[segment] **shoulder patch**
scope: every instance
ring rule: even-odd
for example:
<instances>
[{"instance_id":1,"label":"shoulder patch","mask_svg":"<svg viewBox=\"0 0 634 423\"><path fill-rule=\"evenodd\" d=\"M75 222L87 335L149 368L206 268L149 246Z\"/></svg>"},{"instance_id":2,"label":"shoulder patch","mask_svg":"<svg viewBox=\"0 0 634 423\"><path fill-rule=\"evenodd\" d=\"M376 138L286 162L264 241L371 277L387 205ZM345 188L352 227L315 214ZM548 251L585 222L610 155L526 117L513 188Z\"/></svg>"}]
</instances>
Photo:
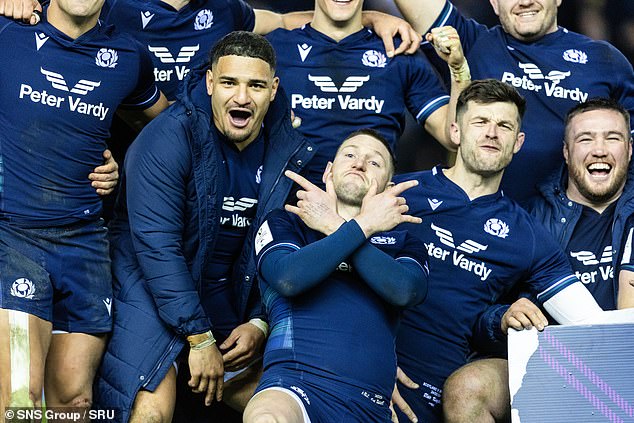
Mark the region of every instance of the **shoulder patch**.
<instances>
[{"instance_id":1,"label":"shoulder patch","mask_svg":"<svg viewBox=\"0 0 634 423\"><path fill-rule=\"evenodd\" d=\"M256 235L255 242L255 249L256 255L259 254L262 249L271 242L273 241L273 237L268 224L268 221L265 221L260 227Z\"/></svg>"}]
</instances>

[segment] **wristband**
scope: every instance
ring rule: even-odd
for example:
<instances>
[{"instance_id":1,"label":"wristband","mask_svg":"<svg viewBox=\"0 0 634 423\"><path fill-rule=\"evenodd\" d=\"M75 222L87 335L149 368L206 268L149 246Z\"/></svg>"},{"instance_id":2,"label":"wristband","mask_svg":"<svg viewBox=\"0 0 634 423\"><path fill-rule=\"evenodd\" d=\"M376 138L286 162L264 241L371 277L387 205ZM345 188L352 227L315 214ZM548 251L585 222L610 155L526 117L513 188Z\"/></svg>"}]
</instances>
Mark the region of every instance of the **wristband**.
<instances>
[{"instance_id":1,"label":"wristband","mask_svg":"<svg viewBox=\"0 0 634 423\"><path fill-rule=\"evenodd\" d=\"M450 68L450 72L453 79L457 82L463 82L470 81L471 79L471 75L469 66L467 62L468 61L464 61L460 68L461 69L455 70L452 68Z\"/></svg>"},{"instance_id":2,"label":"wristband","mask_svg":"<svg viewBox=\"0 0 634 423\"><path fill-rule=\"evenodd\" d=\"M253 324L255 326L263 332L265 337L269 336L268 335L269 325L263 320L259 318L254 318L249 320L249 323Z\"/></svg>"},{"instance_id":3,"label":"wristband","mask_svg":"<svg viewBox=\"0 0 634 423\"><path fill-rule=\"evenodd\" d=\"M204 333L192 335L188 336L187 339L192 350L198 350L206 348L214 344L216 341L211 331L210 330Z\"/></svg>"}]
</instances>

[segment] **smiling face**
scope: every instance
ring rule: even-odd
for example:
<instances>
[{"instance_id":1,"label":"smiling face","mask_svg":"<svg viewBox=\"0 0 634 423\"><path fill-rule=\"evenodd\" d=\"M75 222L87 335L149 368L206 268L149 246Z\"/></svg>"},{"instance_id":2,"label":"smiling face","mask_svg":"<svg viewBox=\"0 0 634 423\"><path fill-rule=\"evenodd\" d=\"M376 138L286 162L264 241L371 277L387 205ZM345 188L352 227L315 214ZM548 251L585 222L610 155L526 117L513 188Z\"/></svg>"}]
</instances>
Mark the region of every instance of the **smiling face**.
<instances>
[{"instance_id":1,"label":"smiling face","mask_svg":"<svg viewBox=\"0 0 634 423\"><path fill-rule=\"evenodd\" d=\"M360 206L373 180L377 181L377 193L383 192L388 184L392 176L393 166L390 153L383 143L370 135L363 134L354 136L346 140L340 147L333 162L329 164L324 174L324 178L332 171L333 183L338 200L345 204L353 206Z\"/></svg>"},{"instance_id":2,"label":"smiling face","mask_svg":"<svg viewBox=\"0 0 634 423\"><path fill-rule=\"evenodd\" d=\"M630 135L627 123L622 115L614 110L604 109L602 110L593 110L578 114L571 119L566 129L563 153L569 170L569 176L567 193L569 198L581 204L609 204L621 195L626 180L628 167L631 157L631 148Z\"/></svg>"},{"instance_id":3,"label":"smiling face","mask_svg":"<svg viewBox=\"0 0 634 423\"><path fill-rule=\"evenodd\" d=\"M269 64L265 61L258 58L229 55L221 57L206 74L207 91L211 98L214 124L218 130L237 146L241 150L257 137L271 101L274 99L279 82Z\"/></svg>"},{"instance_id":4,"label":"smiling face","mask_svg":"<svg viewBox=\"0 0 634 423\"><path fill-rule=\"evenodd\" d=\"M557 30L557 8L561 5L561 0L489 0L499 18L502 26L507 33L519 40L527 42L531 42Z\"/></svg>"},{"instance_id":5,"label":"smiling face","mask_svg":"<svg viewBox=\"0 0 634 423\"><path fill-rule=\"evenodd\" d=\"M496 102L483 104L469 101L465 111L458 116L457 123L453 123L451 131L452 141L459 144L459 160L468 172L486 177L490 177L503 171L511 161L512 157L522 146L524 139L524 134L519 132L520 124L517 106L509 102Z\"/></svg>"},{"instance_id":6,"label":"smiling face","mask_svg":"<svg viewBox=\"0 0 634 423\"><path fill-rule=\"evenodd\" d=\"M315 0L315 17L318 19L325 17L332 22L342 24L350 21L358 16L360 19L363 0Z\"/></svg>"}]
</instances>

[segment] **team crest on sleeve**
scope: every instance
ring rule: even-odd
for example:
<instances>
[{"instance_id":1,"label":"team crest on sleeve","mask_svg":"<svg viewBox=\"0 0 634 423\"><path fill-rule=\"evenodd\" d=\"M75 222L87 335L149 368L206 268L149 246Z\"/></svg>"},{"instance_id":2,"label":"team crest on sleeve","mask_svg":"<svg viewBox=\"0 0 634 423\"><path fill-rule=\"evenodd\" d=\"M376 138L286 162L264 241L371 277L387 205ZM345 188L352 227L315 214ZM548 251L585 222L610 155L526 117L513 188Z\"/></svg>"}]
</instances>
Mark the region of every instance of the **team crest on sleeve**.
<instances>
[{"instance_id":1,"label":"team crest on sleeve","mask_svg":"<svg viewBox=\"0 0 634 423\"><path fill-rule=\"evenodd\" d=\"M268 224L268 221L265 221L260 227L256 235L255 242L255 251L258 255L262 249L271 242L273 241L273 237Z\"/></svg>"},{"instance_id":2,"label":"team crest on sleeve","mask_svg":"<svg viewBox=\"0 0 634 423\"><path fill-rule=\"evenodd\" d=\"M582 51L575 49L569 49L564 52L563 55L564 60L574 63L585 64L588 62L588 58L586 53Z\"/></svg>"},{"instance_id":3,"label":"team crest on sleeve","mask_svg":"<svg viewBox=\"0 0 634 423\"><path fill-rule=\"evenodd\" d=\"M490 234L504 239L508 236L509 232L509 226L504 222L496 218L491 218L485 223L484 227L484 231Z\"/></svg>"},{"instance_id":4,"label":"team crest on sleeve","mask_svg":"<svg viewBox=\"0 0 634 423\"><path fill-rule=\"evenodd\" d=\"M369 67L374 67L381 68L385 67L387 63L387 59L385 55L379 51L373 50L367 50L363 55L362 60L362 64Z\"/></svg>"},{"instance_id":5,"label":"team crest on sleeve","mask_svg":"<svg viewBox=\"0 0 634 423\"><path fill-rule=\"evenodd\" d=\"M212 26L213 22L213 14L211 10L207 9L202 9L197 15L195 19L194 26L194 30L204 30L208 29Z\"/></svg>"},{"instance_id":6,"label":"team crest on sleeve","mask_svg":"<svg viewBox=\"0 0 634 423\"><path fill-rule=\"evenodd\" d=\"M115 68L118 63L118 53L113 49L102 48L97 52L96 59L96 65L100 67L107 68Z\"/></svg>"},{"instance_id":7,"label":"team crest on sleeve","mask_svg":"<svg viewBox=\"0 0 634 423\"><path fill-rule=\"evenodd\" d=\"M15 297L29 299L33 299L35 291L35 287L32 281L28 279L24 278L19 278L14 281L10 290L10 294Z\"/></svg>"}]
</instances>

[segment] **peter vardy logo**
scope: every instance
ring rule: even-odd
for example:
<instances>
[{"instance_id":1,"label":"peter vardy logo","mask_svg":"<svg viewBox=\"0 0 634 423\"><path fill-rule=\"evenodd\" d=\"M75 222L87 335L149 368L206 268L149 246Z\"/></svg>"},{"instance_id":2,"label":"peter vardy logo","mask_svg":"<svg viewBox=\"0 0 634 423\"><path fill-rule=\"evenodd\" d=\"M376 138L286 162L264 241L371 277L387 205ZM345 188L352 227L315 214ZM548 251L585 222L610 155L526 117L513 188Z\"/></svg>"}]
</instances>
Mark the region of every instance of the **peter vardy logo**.
<instances>
[{"instance_id":1,"label":"peter vardy logo","mask_svg":"<svg viewBox=\"0 0 634 423\"><path fill-rule=\"evenodd\" d=\"M40 68L41 72L51 84L55 88L64 91L69 91L76 94L85 95L89 92L100 86L101 82L90 81L83 79L77 82L72 89L69 90L69 88L64 78L61 74L50 71Z\"/></svg>"},{"instance_id":2,"label":"peter vardy logo","mask_svg":"<svg viewBox=\"0 0 634 423\"><path fill-rule=\"evenodd\" d=\"M198 51L200 48L199 44L194 46L182 46L175 58L168 48L163 46L152 46L148 45L148 50L154 54L163 64L175 64L174 69L162 69L154 68L154 77L156 82L162 82L171 81L175 74L178 81L182 81L188 73L190 69L184 65L175 65L179 63L189 63Z\"/></svg>"},{"instance_id":3,"label":"peter vardy logo","mask_svg":"<svg viewBox=\"0 0 634 423\"><path fill-rule=\"evenodd\" d=\"M500 80L518 88L538 93L542 92L548 97L573 100L574 101L583 102L587 100L589 94L582 91L578 88L570 89L559 86L559 84L571 75L571 71L552 70L546 73L536 65L532 63L518 63L519 68L523 70L525 74L519 77L511 72L504 72Z\"/></svg>"},{"instance_id":4,"label":"peter vardy logo","mask_svg":"<svg viewBox=\"0 0 634 423\"><path fill-rule=\"evenodd\" d=\"M487 250L488 245L484 245L472 240L467 240L456 246L452 232L448 230L431 223L430 227L438 238L441 245L436 245L432 242L425 244L430 259L437 259L443 261L449 260L452 265L473 274L479 277L481 281L486 281L492 271L483 261L472 259L469 255L481 252ZM448 251L443 245L452 248Z\"/></svg>"},{"instance_id":5,"label":"peter vardy logo","mask_svg":"<svg viewBox=\"0 0 634 423\"><path fill-rule=\"evenodd\" d=\"M25 99L49 107L60 109L68 103L68 109L73 112L96 117L103 122L110 109L101 102L98 104L93 104L83 101L81 97L76 97L72 95L63 96L59 96L50 93L46 90L39 91L27 84L21 84L19 94L19 99ZM70 88L62 74L44 69L40 68L41 73L50 83L53 88L57 90L82 96L88 94L101 85L101 81L93 81L85 79L80 80Z\"/></svg>"},{"instance_id":6,"label":"peter vardy logo","mask_svg":"<svg viewBox=\"0 0 634 423\"><path fill-rule=\"evenodd\" d=\"M11 287L10 294L15 297L27 299L33 299L36 290L33 282L28 279L24 278L19 278L14 281Z\"/></svg>"},{"instance_id":7,"label":"peter vardy logo","mask_svg":"<svg viewBox=\"0 0 634 423\"><path fill-rule=\"evenodd\" d=\"M590 266L589 270L583 272L576 270L575 274L583 284L595 283L601 281L611 281L614 277L612 262L614 252L611 246L606 246L602 252L600 259L592 251L586 251L570 252L571 257L576 259L585 266Z\"/></svg>"},{"instance_id":8,"label":"peter vardy logo","mask_svg":"<svg viewBox=\"0 0 634 423\"><path fill-rule=\"evenodd\" d=\"M574 49L569 49L564 52L563 55L564 60L574 63L585 64L587 64L588 60L587 54L584 52L580 50Z\"/></svg>"},{"instance_id":9,"label":"peter vardy logo","mask_svg":"<svg viewBox=\"0 0 634 423\"><path fill-rule=\"evenodd\" d=\"M339 89L338 89L330 76L313 76L309 74L307 78L311 81L324 92L334 93L341 92L354 92L366 82L370 79L370 75L362 76L348 76Z\"/></svg>"},{"instance_id":10,"label":"peter vardy logo","mask_svg":"<svg viewBox=\"0 0 634 423\"><path fill-rule=\"evenodd\" d=\"M379 51L373 50L369 50L363 53L362 60L362 64L366 66L371 67L381 68L385 67L387 63L387 59L385 55Z\"/></svg>"},{"instance_id":11,"label":"peter vardy logo","mask_svg":"<svg viewBox=\"0 0 634 423\"><path fill-rule=\"evenodd\" d=\"M300 55L301 61L304 62L312 49L312 47L305 43L301 45L297 44L298 51Z\"/></svg>"},{"instance_id":12,"label":"peter vardy logo","mask_svg":"<svg viewBox=\"0 0 634 423\"><path fill-rule=\"evenodd\" d=\"M152 19L155 16L149 11L143 11L145 12L141 12L142 28L145 29L148 24Z\"/></svg>"},{"instance_id":13,"label":"peter vardy logo","mask_svg":"<svg viewBox=\"0 0 634 423\"><path fill-rule=\"evenodd\" d=\"M595 254L589 251L570 252L571 257L575 258L579 261L583 263L583 265L589 266L596 265L600 263L609 263L612 261L612 257L613 253L612 246L608 246L604 248L600 261L598 260Z\"/></svg>"},{"instance_id":14,"label":"peter vardy logo","mask_svg":"<svg viewBox=\"0 0 634 423\"><path fill-rule=\"evenodd\" d=\"M96 62L97 66L105 68L115 68L118 63L118 55L117 51L113 49L101 48L97 53L96 58Z\"/></svg>"},{"instance_id":15,"label":"peter vardy logo","mask_svg":"<svg viewBox=\"0 0 634 423\"><path fill-rule=\"evenodd\" d=\"M192 58L199 50L200 47L199 44L194 46L183 46L179 51L176 58L174 58L170 51L165 47L160 46L154 47L148 45L148 49L163 63L169 64L174 63L186 63L190 62Z\"/></svg>"},{"instance_id":16,"label":"peter vardy logo","mask_svg":"<svg viewBox=\"0 0 634 423\"><path fill-rule=\"evenodd\" d=\"M222 209L229 212L238 212L229 217L220 217L221 224L226 225L228 224L234 227L245 227L250 226L252 219L251 217L244 216L239 213L241 213L256 206L259 200L245 197L236 200L232 197L224 197Z\"/></svg>"},{"instance_id":17,"label":"peter vardy logo","mask_svg":"<svg viewBox=\"0 0 634 423\"><path fill-rule=\"evenodd\" d=\"M509 226L504 222L499 219L493 218L488 219L484 226L484 231L490 234L498 237L503 239L507 237L509 233Z\"/></svg>"},{"instance_id":18,"label":"peter vardy logo","mask_svg":"<svg viewBox=\"0 0 634 423\"><path fill-rule=\"evenodd\" d=\"M371 79L369 75L361 76L348 76L342 84L338 87L330 76L320 76L308 74L308 79L317 87L321 93L337 94L335 97L305 96L301 94L291 94L291 104L293 108L313 109L322 110L332 110L337 104L341 110L365 110L377 113L381 112L384 104L384 100L379 100L373 95L368 98L353 97L351 94L343 95L340 93L354 93Z\"/></svg>"},{"instance_id":19,"label":"peter vardy logo","mask_svg":"<svg viewBox=\"0 0 634 423\"><path fill-rule=\"evenodd\" d=\"M197 15L195 19L194 26L194 30L204 30L208 29L212 26L213 22L213 14L211 10L207 9L202 9Z\"/></svg>"}]
</instances>

